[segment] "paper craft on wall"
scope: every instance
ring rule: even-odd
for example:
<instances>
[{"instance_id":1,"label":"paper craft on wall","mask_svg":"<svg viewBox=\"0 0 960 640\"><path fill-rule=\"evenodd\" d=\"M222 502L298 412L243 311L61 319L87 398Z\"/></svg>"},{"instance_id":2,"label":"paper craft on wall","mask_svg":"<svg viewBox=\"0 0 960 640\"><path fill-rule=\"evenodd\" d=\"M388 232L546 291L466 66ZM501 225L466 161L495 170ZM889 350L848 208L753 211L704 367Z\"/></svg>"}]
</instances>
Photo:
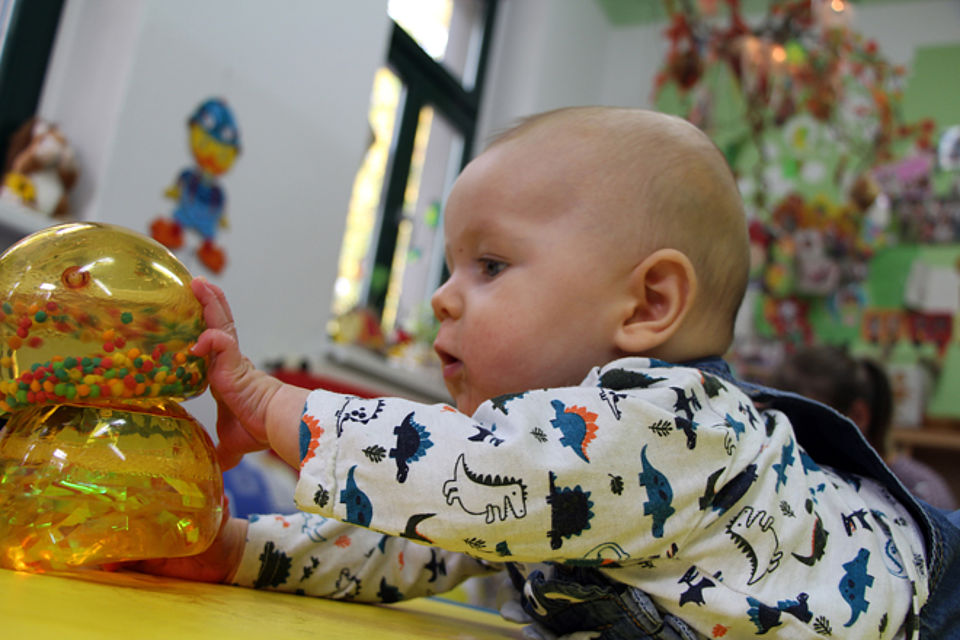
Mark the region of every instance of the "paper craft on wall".
<instances>
[{"instance_id":1,"label":"paper craft on wall","mask_svg":"<svg viewBox=\"0 0 960 640\"><path fill-rule=\"evenodd\" d=\"M225 193L217 178L230 170L240 152L239 131L232 112L223 99L211 98L202 102L188 119L189 145L195 164L182 169L173 185L163 194L176 202L171 217L158 217L150 224L150 232L154 239L172 250L178 250L185 246L185 230L191 230L199 236L200 243L196 250L196 256L204 266L214 273L220 273L226 264L226 252L215 241L218 230L227 226L225 211Z\"/></svg>"}]
</instances>

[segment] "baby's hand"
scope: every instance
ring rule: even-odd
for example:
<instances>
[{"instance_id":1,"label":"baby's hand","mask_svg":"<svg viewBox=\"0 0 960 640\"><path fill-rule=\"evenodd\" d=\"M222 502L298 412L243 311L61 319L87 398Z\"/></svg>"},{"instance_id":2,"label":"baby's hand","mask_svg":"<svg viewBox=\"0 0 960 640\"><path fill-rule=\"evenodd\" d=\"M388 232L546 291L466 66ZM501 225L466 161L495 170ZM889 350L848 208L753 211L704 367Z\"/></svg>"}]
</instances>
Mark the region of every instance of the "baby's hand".
<instances>
[{"instance_id":1,"label":"baby's hand","mask_svg":"<svg viewBox=\"0 0 960 640\"><path fill-rule=\"evenodd\" d=\"M209 548L201 554L186 557L153 559L115 564L107 569L127 569L140 572L202 582L224 583L230 581L238 568L245 546L248 521L244 519L232 518L225 514L217 536Z\"/></svg>"},{"instance_id":2,"label":"baby's hand","mask_svg":"<svg viewBox=\"0 0 960 640\"><path fill-rule=\"evenodd\" d=\"M210 386L218 407L217 430L219 439L218 454L222 467L228 469L236 465L245 453L266 449L270 445L266 429L268 405L273 396L282 385L280 381L260 371L240 352L232 313L222 290L201 277L192 280L191 288L202 306L207 328L199 337L192 353L200 356L211 356L211 363L207 373Z\"/></svg>"}]
</instances>

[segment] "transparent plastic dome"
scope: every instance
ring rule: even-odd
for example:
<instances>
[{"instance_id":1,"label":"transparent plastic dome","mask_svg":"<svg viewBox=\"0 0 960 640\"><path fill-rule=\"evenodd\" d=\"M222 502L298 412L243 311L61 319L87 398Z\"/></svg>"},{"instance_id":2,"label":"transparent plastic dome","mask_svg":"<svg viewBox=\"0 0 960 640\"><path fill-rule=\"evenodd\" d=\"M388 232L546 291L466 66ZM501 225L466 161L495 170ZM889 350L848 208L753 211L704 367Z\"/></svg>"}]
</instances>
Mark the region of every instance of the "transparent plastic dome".
<instances>
[{"instance_id":1,"label":"transparent plastic dome","mask_svg":"<svg viewBox=\"0 0 960 640\"><path fill-rule=\"evenodd\" d=\"M117 404L157 398L183 399L202 393L206 387L206 361L188 351L204 328L201 307L189 288L190 273L169 250L150 238L121 227L96 223L71 223L50 227L21 240L0 256L0 414L46 403Z\"/></svg>"},{"instance_id":2,"label":"transparent plastic dome","mask_svg":"<svg viewBox=\"0 0 960 640\"><path fill-rule=\"evenodd\" d=\"M202 393L206 387L207 361L189 352L204 327L201 306L189 287L191 275L170 251L146 236L117 226L93 223L73 223L51 227L23 239L0 256L0 421L7 420L0 434L0 567L32 571L86 567L110 562L193 555L204 551L215 539L222 517L223 478L208 433L177 401Z\"/></svg>"},{"instance_id":3,"label":"transparent plastic dome","mask_svg":"<svg viewBox=\"0 0 960 640\"><path fill-rule=\"evenodd\" d=\"M13 413L0 437L0 566L10 569L33 571L74 569L110 562L193 555L207 549L215 537L221 522L223 486L210 437L180 405L158 401L137 411L76 405L34 407Z\"/></svg>"}]
</instances>

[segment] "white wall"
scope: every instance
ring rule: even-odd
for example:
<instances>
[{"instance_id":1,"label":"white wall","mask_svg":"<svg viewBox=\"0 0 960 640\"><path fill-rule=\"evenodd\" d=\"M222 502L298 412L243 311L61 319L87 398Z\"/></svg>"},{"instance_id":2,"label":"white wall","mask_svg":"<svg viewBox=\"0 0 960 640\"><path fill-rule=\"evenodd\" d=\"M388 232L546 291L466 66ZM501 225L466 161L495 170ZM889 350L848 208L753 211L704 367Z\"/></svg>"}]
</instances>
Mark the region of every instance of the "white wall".
<instances>
[{"instance_id":1,"label":"white wall","mask_svg":"<svg viewBox=\"0 0 960 640\"><path fill-rule=\"evenodd\" d=\"M244 152L223 179L231 228L220 236L231 261L219 281L231 300L246 352L256 361L280 357L318 357L323 348L341 238L353 178L367 141L366 113L374 71L384 58L388 32L386 0L264 2L257 0L69 0L66 7L42 101L41 115L62 124L79 152L85 170L74 199L82 218L121 223L145 231L151 218L172 208L160 194L189 162L185 120L197 103L211 95L224 96L236 111ZM547 109L584 104L650 106L653 81L667 47L660 25L611 27L598 4L589 0L501 0L480 120L478 145L519 117ZM896 63L908 63L916 46L960 42L960 0L929 0L858 8L854 28L877 40L885 55ZM201 271L195 261L185 260L192 270Z\"/></svg>"},{"instance_id":2,"label":"white wall","mask_svg":"<svg viewBox=\"0 0 960 640\"><path fill-rule=\"evenodd\" d=\"M478 148L482 149L488 139L520 117L533 113L566 106L597 104L602 100L606 41L611 28L597 2L581 0L502 0L499 6L496 24L496 41L491 58L478 127Z\"/></svg>"},{"instance_id":3,"label":"white wall","mask_svg":"<svg viewBox=\"0 0 960 640\"><path fill-rule=\"evenodd\" d=\"M80 218L122 224L145 232L154 216L171 213L173 203L161 195L182 169L194 163L187 144L186 119L200 102L213 95L225 98L236 116L243 150L232 169L219 178L227 197L228 228L216 238L227 250L228 266L217 280L232 302L246 352L256 361L287 354L317 352L323 343L352 179L362 157L368 133L366 115L374 71L384 61L388 30L385 0L348 2L221 0L69 0L65 11L40 109L42 115L61 124L78 150L85 171L74 201ZM191 253L177 253L195 274L205 272Z\"/></svg>"}]
</instances>

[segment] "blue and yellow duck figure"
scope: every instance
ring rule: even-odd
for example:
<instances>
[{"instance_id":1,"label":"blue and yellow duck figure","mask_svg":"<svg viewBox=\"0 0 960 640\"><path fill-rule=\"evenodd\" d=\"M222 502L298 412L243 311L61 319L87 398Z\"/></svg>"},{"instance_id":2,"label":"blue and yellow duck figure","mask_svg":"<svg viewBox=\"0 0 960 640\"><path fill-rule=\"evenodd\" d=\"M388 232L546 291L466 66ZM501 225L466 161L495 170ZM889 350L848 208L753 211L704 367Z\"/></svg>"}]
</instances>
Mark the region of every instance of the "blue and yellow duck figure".
<instances>
[{"instance_id":1,"label":"blue and yellow duck figure","mask_svg":"<svg viewBox=\"0 0 960 640\"><path fill-rule=\"evenodd\" d=\"M225 251L213 242L219 227L226 227L225 206L225 193L216 179L231 168L240 152L239 132L233 114L223 99L211 98L200 104L188 120L190 148L196 164L181 171L175 183L166 190L165 196L177 201L171 218L157 218L151 223L150 230L154 239L173 250L183 246L185 229L194 229L203 241L197 250L197 256L203 265L215 273L220 273L226 262Z\"/></svg>"}]
</instances>

